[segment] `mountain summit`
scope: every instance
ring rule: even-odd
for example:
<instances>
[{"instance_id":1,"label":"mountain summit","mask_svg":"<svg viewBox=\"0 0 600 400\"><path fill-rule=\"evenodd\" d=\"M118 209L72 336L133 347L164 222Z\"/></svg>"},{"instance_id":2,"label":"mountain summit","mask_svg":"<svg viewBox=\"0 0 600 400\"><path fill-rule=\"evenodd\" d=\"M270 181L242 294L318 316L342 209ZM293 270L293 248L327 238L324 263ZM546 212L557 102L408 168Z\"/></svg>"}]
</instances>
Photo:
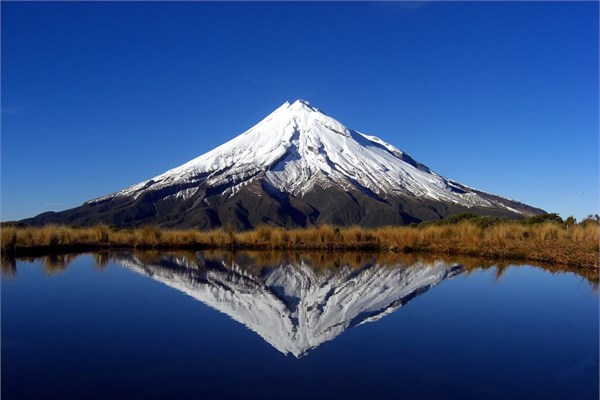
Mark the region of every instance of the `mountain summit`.
<instances>
[{"instance_id":1,"label":"mountain summit","mask_svg":"<svg viewBox=\"0 0 600 400\"><path fill-rule=\"evenodd\" d=\"M209 228L229 224L241 229L253 228L263 223L290 227L322 224L378 226L439 219L458 212L519 217L542 213L540 209L473 189L437 174L402 151L378 138L350 129L302 99L292 103L286 102L253 127L226 143L174 169L118 192L89 201L76 208L57 213L51 212L23 221L30 224L59 223L82 225L104 223L120 226L136 226L151 223L169 227L192 227Z\"/></svg>"}]
</instances>

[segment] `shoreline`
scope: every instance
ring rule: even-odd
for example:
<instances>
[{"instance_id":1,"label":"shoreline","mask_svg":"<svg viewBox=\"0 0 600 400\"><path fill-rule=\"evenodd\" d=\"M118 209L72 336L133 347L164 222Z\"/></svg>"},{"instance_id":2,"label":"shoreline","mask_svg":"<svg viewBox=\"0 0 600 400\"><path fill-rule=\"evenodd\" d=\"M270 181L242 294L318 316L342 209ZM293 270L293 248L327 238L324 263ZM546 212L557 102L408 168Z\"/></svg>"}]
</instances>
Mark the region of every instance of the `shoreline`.
<instances>
[{"instance_id":1,"label":"shoreline","mask_svg":"<svg viewBox=\"0 0 600 400\"><path fill-rule=\"evenodd\" d=\"M479 226L471 222L465 221L456 224L374 228L320 226L311 228L289 229L262 226L250 231L237 232L230 228L224 228L208 231L190 230L172 230L149 226L127 229L111 228L105 225L86 228L80 228L50 225L41 227L2 227L2 257L27 257L69 252L96 251L117 249L174 250L208 250L313 251L332 252L353 251L427 254L476 257L491 260L531 261L552 264L561 264L584 269L598 269L599 257L599 228L598 224L574 225L569 226L550 222L528 225L516 222L504 222L489 226Z\"/></svg>"}]
</instances>

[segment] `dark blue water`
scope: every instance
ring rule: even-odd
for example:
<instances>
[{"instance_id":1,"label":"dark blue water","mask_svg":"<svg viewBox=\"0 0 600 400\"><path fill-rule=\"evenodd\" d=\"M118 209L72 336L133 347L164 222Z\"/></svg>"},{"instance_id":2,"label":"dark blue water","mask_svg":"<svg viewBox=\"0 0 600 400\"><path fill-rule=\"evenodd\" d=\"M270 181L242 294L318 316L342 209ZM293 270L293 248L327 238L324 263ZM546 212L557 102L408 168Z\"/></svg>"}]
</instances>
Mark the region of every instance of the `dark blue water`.
<instances>
[{"instance_id":1,"label":"dark blue water","mask_svg":"<svg viewBox=\"0 0 600 400\"><path fill-rule=\"evenodd\" d=\"M16 261L16 269L4 268L2 278L2 399L193 399L538 399L598 399L598 293L585 278L569 272L555 274L538 267L508 266L498 278L496 269L465 268L457 262L390 262L371 257L347 266L344 260L312 262L301 257L279 261L248 256L180 255L122 253L112 256L105 265L92 255L77 256L66 267L61 260Z\"/></svg>"}]
</instances>

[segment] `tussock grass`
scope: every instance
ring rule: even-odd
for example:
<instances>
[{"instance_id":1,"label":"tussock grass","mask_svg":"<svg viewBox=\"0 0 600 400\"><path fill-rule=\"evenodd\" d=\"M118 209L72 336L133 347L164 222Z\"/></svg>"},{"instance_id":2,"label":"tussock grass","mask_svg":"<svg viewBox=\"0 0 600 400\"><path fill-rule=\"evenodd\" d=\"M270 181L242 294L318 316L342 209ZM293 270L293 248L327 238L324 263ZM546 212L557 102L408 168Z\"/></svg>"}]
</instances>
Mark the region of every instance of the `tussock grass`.
<instances>
[{"instance_id":1,"label":"tussock grass","mask_svg":"<svg viewBox=\"0 0 600 400\"><path fill-rule=\"evenodd\" d=\"M549 221L532 224L527 224L511 221L498 221L492 224L484 224L466 219L450 224L424 224L412 227L389 227L369 229L354 226L345 228L326 225L312 228L287 230L279 227L261 226L251 231L237 232L230 227L207 231L193 230L173 230L150 226L132 229L117 229L102 225L84 228L79 228L51 225L40 227L24 227L4 226L1 230L1 249L3 254L14 255L28 255L54 251L112 248L159 249L216 249L237 250L246 249L299 251L385 251L395 253L424 253L474 256L497 260L523 260L570 265L582 268L598 269L599 255L599 227L597 223L565 224Z\"/></svg>"}]
</instances>

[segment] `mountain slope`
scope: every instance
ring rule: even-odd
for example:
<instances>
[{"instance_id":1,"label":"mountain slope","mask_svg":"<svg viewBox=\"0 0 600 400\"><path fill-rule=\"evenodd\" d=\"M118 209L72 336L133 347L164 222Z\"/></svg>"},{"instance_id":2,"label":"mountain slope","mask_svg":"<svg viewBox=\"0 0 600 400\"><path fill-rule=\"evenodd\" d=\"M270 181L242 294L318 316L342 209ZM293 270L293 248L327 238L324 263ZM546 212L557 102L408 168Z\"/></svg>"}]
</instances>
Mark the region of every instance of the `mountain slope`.
<instances>
[{"instance_id":1,"label":"mountain slope","mask_svg":"<svg viewBox=\"0 0 600 400\"><path fill-rule=\"evenodd\" d=\"M290 227L323 224L378 226L437 219L451 214L467 211L478 214L520 217L544 212L527 205L476 190L441 176L381 139L352 130L304 101L299 100L291 104L286 102L255 126L228 142L203 155L167 172L118 192L89 201L77 208L57 213L46 213L22 222L33 224L62 223L85 225L105 223L121 226L133 226L151 223L172 227L195 227L206 228L229 224L239 228L250 228L260 224L271 224Z\"/></svg>"}]
</instances>

